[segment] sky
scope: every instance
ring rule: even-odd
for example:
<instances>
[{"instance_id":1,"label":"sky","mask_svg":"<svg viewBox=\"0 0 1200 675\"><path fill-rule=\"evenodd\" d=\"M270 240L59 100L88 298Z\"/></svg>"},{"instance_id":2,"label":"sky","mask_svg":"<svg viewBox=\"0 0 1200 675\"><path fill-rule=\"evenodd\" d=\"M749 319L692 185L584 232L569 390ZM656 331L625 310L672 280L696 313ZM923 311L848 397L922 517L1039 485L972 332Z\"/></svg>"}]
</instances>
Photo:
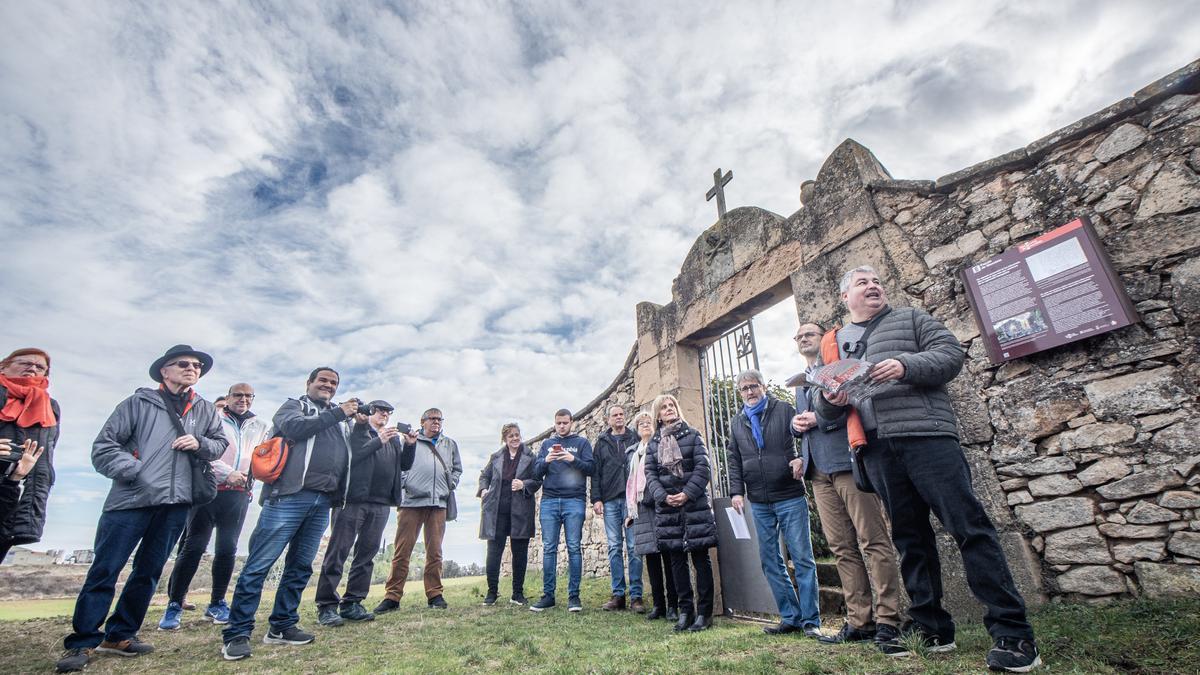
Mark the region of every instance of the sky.
<instances>
[{"instance_id":1,"label":"sky","mask_svg":"<svg viewBox=\"0 0 1200 675\"><path fill-rule=\"evenodd\" d=\"M90 467L90 443L115 405L148 380L147 366L171 345L184 342L213 354L217 365L197 386L210 399L240 380L257 387L256 413L270 416L286 398L301 395L310 369L330 364L343 375L337 398L389 399L401 420L416 421L425 407L441 407L467 467L459 492L462 517L447 532L446 557L463 562L482 562L475 483L486 456L499 447L500 424L514 419L529 437L550 426L554 409L581 407L612 381L635 339L635 303L669 301L671 282L695 238L717 218L705 196L717 167L735 172L726 192L729 207L753 205L787 216L799 209L799 187L844 138L868 146L896 178L932 179L1011 150L1091 113L1197 58L1200 13L1197 2L653 2L257 2L165 3L43 1L0 3L0 292L5 297L0 350L37 345L52 354L51 391L64 409L43 548L89 548L108 482ZM788 303L755 329L760 342L775 340L767 375L779 381L795 370Z\"/></svg>"}]
</instances>

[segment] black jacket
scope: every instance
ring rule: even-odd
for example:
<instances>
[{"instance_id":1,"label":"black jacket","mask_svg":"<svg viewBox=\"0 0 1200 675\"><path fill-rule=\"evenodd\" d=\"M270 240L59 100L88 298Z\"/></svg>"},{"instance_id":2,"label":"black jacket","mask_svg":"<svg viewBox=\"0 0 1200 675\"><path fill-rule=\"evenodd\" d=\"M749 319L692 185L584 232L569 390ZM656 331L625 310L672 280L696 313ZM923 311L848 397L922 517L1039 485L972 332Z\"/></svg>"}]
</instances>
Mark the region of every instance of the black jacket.
<instances>
[{"instance_id":1,"label":"black jacket","mask_svg":"<svg viewBox=\"0 0 1200 675\"><path fill-rule=\"evenodd\" d=\"M46 520L46 507L50 490L56 480L53 465L54 450L60 433L60 426L22 428L11 422L0 422L0 438L11 438L13 447L22 444L27 439L32 439L46 449L28 475L24 479L24 488L6 478L0 479L3 484L4 500L8 504L0 515L0 540L13 545L22 545L40 541ZM0 385L0 408L7 402L8 393L6 388ZM61 412L58 403L52 399L52 409L56 419L61 420Z\"/></svg>"},{"instance_id":2,"label":"black jacket","mask_svg":"<svg viewBox=\"0 0 1200 675\"><path fill-rule=\"evenodd\" d=\"M743 409L731 422L731 432L728 444L728 458L731 495L744 495L752 502L766 504L805 496L804 482L793 478L789 462L798 457L797 435L792 431L791 422L797 411L790 403L769 397L761 418L764 446L760 451L753 436L749 419Z\"/></svg>"},{"instance_id":3,"label":"black jacket","mask_svg":"<svg viewBox=\"0 0 1200 675\"><path fill-rule=\"evenodd\" d=\"M710 481L710 470L706 448L699 433L684 423L674 435L681 451L683 476L678 478L658 463L657 454L661 430L650 440L646 457L647 493L651 495L655 506L655 532L659 551L689 551L709 548L718 544L714 517L709 505L707 487ZM667 506L666 497L681 492L687 493L689 500L681 507Z\"/></svg>"},{"instance_id":4,"label":"black jacket","mask_svg":"<svg viewBox=\"0 0 1200 675\"><path fill-rule=\"evenodd\" d=\"M403 444L399 438L382 444L377 431L368 423L356 423L350 435L351 463L345 503L368 503L399 506L402 501L402 484L403 472L411 468L415 454L411 451L405 454Z\"/></svg>"},{"instance_id":5,"label":"black jacket","mask_svg":"<svg viewBox=\"0 0 1200 675\"><path fill-rule=\"evenodd\" d=\"M603 502L624 498L627 473L626 449L631 445L636 445L639 439L635 432L627 427L621 436L614 435L611 428L600 434L593 445L593 454L595 465L590 481L590 503Z\"/></svg>"},{"instance_id":6,"label":"black jacket","mask_svg":"<svg viewBox=\"0 0 1200 675\"><path fill-rule=\"evenodd\" d=\"M332 405L320 409L304 396L302 400L288 399L276 413L273 419L275 433L291 442L286 464L278 480L262 490L260 502L265 503L272 499L306 490L327 493L334 507L344 505L350 456L348 442L341 424L347 417L340 407ZM312 457L306 462L310 438L312 441Z\"/></svg>"}]
</instances>

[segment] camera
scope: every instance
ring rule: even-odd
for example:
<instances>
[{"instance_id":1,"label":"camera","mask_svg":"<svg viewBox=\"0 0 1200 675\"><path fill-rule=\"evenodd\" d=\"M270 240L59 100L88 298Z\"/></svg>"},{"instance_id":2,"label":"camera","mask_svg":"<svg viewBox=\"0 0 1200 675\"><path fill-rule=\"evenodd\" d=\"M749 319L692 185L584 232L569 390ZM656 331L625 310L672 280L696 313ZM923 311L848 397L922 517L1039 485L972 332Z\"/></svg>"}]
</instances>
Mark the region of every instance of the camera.
<instances>
[{"instance_id":1,"label":"camera","mask_svg":"<svg viewBox=\"0 0 1200 675\"><path fill-rule=\"evenodd\" d=\"M355 414L370 416L376 413L377 408L373 405L364 403L360 401L357 401L358 406Z\"/></svg>"}]
</instances>

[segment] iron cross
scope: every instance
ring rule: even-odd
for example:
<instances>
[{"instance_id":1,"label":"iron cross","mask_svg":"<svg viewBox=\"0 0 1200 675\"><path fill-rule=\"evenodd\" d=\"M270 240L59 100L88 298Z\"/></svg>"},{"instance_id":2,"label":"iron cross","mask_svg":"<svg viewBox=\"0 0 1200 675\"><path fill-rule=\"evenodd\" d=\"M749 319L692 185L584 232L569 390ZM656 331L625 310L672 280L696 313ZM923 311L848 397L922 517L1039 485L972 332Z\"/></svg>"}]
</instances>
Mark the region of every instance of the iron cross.
<instances>
[{"instance_id":1,"label":"iron cross","mask_svg":"<svg viewBox=\"0 0 1200 675\"><path fill-rule=\"evenodd\" d=\"M732 180L732 170L728 171L722 177L722 172L719 167L714 173L714 186L710 188L706 195L706 201L710 201L716 196L719 218L720 222L724 220L726 213L726 208L723 188Z\"/></svg>"}]
</instances>

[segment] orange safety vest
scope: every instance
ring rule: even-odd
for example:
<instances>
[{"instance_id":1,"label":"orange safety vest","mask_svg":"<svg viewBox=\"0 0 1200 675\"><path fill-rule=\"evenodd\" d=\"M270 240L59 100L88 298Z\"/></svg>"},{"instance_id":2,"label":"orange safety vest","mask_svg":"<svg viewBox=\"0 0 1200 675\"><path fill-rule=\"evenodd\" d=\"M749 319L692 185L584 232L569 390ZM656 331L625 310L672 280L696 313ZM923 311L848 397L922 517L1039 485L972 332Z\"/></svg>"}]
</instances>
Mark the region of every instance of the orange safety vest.
<instances>
[{"instance_id":1,"label":"orange safety vest","mask_svg":"<svg viewBox=\"0 0 1200 675\"><path fill-rule=\"evenodd\" d=\"M866 434L858 411L851 407L847 417L846 424L849 446L852 449L867 446ZM825 334L821 339L820 351L823 363L827 365L837 362L840 358L836 335L841 326L835 326Z\"/></svg>"}]
</instances>

